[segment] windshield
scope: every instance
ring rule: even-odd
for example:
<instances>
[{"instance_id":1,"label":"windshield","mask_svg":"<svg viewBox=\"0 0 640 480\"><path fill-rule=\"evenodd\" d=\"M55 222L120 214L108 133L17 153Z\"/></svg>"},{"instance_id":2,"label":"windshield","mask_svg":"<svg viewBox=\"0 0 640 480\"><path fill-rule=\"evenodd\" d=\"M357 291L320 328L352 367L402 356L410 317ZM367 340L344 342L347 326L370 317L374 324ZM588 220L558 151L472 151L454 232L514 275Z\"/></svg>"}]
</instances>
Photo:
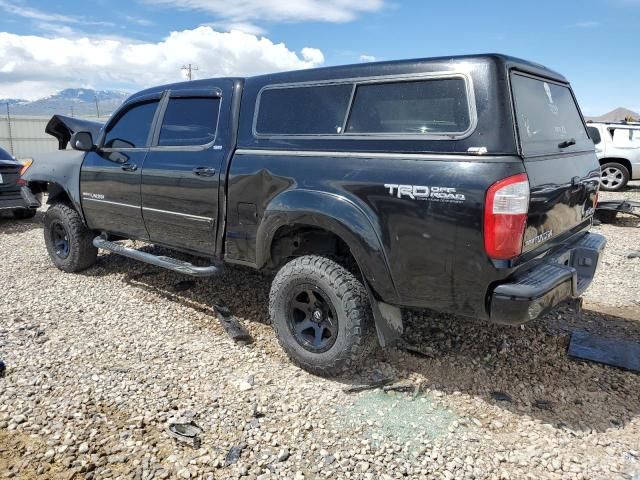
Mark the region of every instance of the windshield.
<instances>
[{"instance_id":1,"label":"windshield","mask_svg":"<svg viewBox=\"0 0 640 480\"><path fill-rule=\"evenodd\" d=\"M576 151L594 149L593 143L589 138L569 87L518 74L512 74L512 84L519 135L524 156L531 156Z\"/></svg>"}]
</instances>

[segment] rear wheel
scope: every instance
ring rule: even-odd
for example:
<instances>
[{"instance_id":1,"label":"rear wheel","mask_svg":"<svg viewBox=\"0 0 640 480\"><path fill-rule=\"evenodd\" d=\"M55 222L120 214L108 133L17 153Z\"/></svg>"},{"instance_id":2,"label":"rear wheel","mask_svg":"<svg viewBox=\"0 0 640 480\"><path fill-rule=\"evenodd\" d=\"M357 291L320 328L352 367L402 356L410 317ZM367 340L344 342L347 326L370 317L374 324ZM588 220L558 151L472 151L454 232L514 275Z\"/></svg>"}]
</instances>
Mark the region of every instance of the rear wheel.
<instances>
[{"instance_id":1,"label":"rear wheel","mask_svg":"<svg viewBox=\"0 0 640 480\"><path fill-rule=\"evenodd\" d=\"M57 268L66 272L77 272L90 267L96 262L97 254L97 248L92 245L93 234L84 224L81 217L75 209L65 204L56 204L46 212L44 222L44 232L45 242L50 258Z\"/></svg>"},{"instance_id":2,"label":"rear wheel","mask_svg":"<svg viewBox=\"0 0 640 480\"><path fill-rule=\"evenodd\" d=\"M605 191L620 191L627 185L630 175L628 169L620 163L612 162L601 165L601 188Z\"/></svg>"},{"instance_id":3,"label":"rear wheel","mask_svg":"<svg viewBox=\"0 0 640 480\"><path fill-rule=\"evenodd\" d=\"M334 376L359 367L375 347L375 330L368 295L361 282L352 274L334 261L323 257L310 255L293 259L279 271L272 284L269 305L271 318L279 343L294 363L314 374L325 376Z\"/></svg>"},{"instance_id":4,"label":"rear wheel","mask_svg":"<svg viewBox=\"0 0 640 480\"><path fill-rule=\"evenodd\" d=\"M14 210L12 213L15 219L23 220L25 219L29 219L33 218L36 214L37 210L35 209L20 209L18 210Z\"/></svg>"}]
</instances>

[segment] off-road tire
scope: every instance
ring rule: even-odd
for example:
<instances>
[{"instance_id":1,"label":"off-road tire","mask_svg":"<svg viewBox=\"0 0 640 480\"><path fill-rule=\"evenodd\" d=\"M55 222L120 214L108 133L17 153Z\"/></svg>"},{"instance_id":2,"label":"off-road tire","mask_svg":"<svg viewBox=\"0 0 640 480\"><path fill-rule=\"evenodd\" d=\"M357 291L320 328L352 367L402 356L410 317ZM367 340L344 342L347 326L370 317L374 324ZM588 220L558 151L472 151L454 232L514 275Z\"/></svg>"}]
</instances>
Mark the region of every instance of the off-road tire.
<instances>
[{"instance_id":1,"label":"off-road tire","mask_svg":"<svg viewBox=\"0 0 640 480\"><path fill-rule=\"evenodd\" d=\"M336 376L351 370L357 370L368 356L372 354L377 344L374 324L368 295L362 283L351 273L334 261L320 256L309 255L296 258L287 263L277 274L272 283L269 299L269 310L272 324L280 345L294 363L311 373L325 377ZM303 347L295 337L288 319L290 315L289 301L292 295L300 285L313 285L321 289L333 306L338 320L336 340L329 349L321 353L311 352Z\"/></svg>"},{"instance_id":2,"label":"off-road tire","mask_svg":"<svg viewBox=\"0 0 640 480\"><path fill-rule=\"evenodd\" d=\"M14 218L20 220L24 220L33 218L36 215L37 211L36 209L17 209L12 212Z\"/></svg>"},{"instance_id":3,"label":"off-road tire","mask_svg":"<svg viewBox=\"0 0 640 480\"><path fill-rule=\"evenodd\" d=\"M618 184L614 187L608 186L601 182L600 185L601 190L608 191L620 191L625 188L628 183L630 178L630 174L627 168L623 165L619 163L615 162L609 162L601 165L601 172L605 172L609 168L618 170L620 173L622 178L620 179Z\"/></svg>"},{"instance_id":4,"label":"off-road tire","mask_svg":"<svg viewBox=\"0 0 640 480\"><path fill-rule=\"evenodd\" d=\"M45 214L44 221L44 235L46 247L52 262L61 270L67 272L77 272L88 268L96 263L98 250L92 243L94 235L84 224L79 214L75 209L68 205L63 203L59 203L50 207ZM52 225L55 223L61 224L68 235L68 254L65 259L56 254L56 248L52 236Z\"/></svg>"}]
</instances>

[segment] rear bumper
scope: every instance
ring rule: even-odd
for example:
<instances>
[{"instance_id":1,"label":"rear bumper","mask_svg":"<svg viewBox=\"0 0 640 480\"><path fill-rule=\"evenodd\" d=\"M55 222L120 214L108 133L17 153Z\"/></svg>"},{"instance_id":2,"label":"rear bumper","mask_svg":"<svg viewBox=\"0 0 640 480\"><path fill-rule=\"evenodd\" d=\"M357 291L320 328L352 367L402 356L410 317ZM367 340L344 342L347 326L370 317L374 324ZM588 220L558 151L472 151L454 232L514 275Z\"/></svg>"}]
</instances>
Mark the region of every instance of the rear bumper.
<instances>
[{"instance_id":1,"label":"rear bumper","mask_svg":"<svg viewBox=\"0 0 640 480\"><path fill-rule=\"evenodd\" d=\"M7 192L1 195L0 196L0 211L5 210L16 210L34 208L39 208L41 202L31 191L28 187L24 186L20 190L16 190L12 192Z\"/></svg>"},{"instance_id":2,"label":"rear bumper","mask_svg":"<svg viewBox=\"0 0 640 480\"><path fill-rule=\"evenodd\" d=\"M593 233L586 233L580 239L545 258L533 268L514 274L506 283L498 285L490 295L490 318L493 322L505 324L523 324L546 313L562 302L577 298L587 289L593 278L607 240L601 235Z\"/></svg>"}]
</instances>

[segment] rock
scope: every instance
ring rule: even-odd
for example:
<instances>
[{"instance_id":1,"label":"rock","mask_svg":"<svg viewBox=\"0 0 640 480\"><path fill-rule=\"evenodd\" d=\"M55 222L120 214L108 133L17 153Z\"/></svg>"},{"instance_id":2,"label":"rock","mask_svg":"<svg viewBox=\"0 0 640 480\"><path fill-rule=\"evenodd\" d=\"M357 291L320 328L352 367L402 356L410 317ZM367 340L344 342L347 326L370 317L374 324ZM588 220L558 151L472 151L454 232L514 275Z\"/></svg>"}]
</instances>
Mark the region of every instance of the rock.
<instances>
[{"instance_id":1,"label":"rock","mask_svg":"<svg viewBox=\"0 0 640 480\"><path fill-rule=\"evenodd\" d=\"M78 453L80 454L84 454L88 452L89 451L89 447L88 443L84 442L80 444L80 445L78 448Z\"/></svg>"},{"instance_id":2,"label":"rock","mask_svg":"<svg viewBox=\"0 0 640 480\"><path fill-rule=\"evenodd\" d=\"M290 454L288 449L284 448L280 450L277 456L277 461L279 462L283 462L287 460L289 458Z\"/></svg>"}]
</instances>

